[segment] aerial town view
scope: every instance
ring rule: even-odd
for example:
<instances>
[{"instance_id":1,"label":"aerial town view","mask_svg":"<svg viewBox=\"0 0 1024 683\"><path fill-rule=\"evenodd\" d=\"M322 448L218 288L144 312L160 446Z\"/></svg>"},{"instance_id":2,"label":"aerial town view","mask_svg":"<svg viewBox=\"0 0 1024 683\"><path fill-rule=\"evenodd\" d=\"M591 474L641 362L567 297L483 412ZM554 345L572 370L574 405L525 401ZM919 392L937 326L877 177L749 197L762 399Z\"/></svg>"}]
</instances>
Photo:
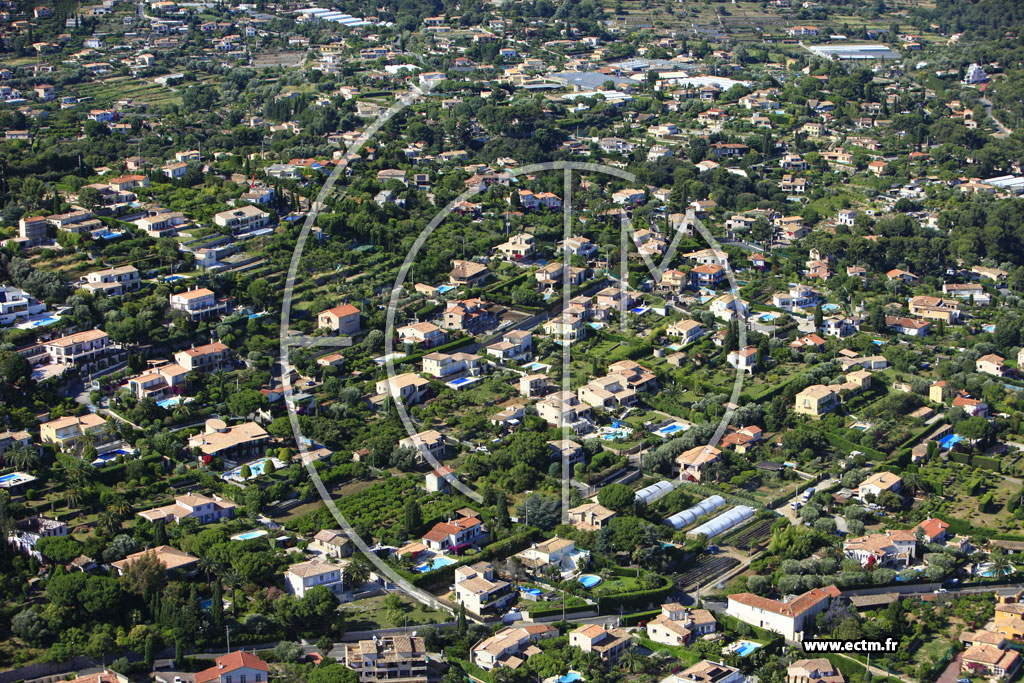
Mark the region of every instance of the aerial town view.
<instances>
[{"instance_id":1,"label":"aerial town view","mask_svg":"<svg viewBox=\"0 0 1024 683\"><path fill-rule=\"evenodd\" d=\"M138 0L0 0L0 683L1009 683L1024 670L1024 0Z\"/></svg>"}]
</instances>

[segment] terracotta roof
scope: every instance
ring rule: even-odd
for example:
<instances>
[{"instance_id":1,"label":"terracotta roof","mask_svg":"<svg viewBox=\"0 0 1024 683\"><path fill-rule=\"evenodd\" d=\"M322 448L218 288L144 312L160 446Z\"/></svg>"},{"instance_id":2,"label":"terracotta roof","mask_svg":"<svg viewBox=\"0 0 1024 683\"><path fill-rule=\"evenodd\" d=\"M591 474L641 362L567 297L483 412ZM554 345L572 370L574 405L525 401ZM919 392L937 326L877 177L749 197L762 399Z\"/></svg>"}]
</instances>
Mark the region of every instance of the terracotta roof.
<instances>
[{"instance_id":1,"label":"terracotta roof","mask_svg":"<svg viewBox=\"0 0 1024 683\"><path fill-rule=\"evenodd\" d=\"M832 585L823 588L817 588L807 592L787 603L759 596L749 593L729 594L728 599L748 606L785 616L794 618L812 608L824 599L838 597L841 593L836 586Z\"/></svg>"},{"instance_id":2,"label":"terracotta roof","mask_svg":"<svg viewBox=\"0 0 1024 683\"><path fill-rule=\"evenodd\" d=\"M265 672L269 671L268 664L255 655L242 651L237 651L226 655L216 658L216 665L200 672L195 675L195 683L205 683L209 681L219 680L220 675L242 668L249 668Z\"/></svg>"}]
</instances>

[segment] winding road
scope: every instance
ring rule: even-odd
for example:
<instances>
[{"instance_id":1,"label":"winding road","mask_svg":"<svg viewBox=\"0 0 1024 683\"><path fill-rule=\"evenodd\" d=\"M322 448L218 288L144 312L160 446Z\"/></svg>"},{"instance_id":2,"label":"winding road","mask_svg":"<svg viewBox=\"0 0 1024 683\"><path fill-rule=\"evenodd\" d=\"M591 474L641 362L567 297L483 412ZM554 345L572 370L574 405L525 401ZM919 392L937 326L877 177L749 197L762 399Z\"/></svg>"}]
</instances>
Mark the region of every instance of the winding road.
<instances>
[{"instance_id":1,"label":"winding road","mask_svg":"<svg viewBox=\"0 0 1024 683\"><path fill-rule=\"evenodd\" d=\"M987 98L983 96L980 99L986 114L989 119L991 119L998 132L993 134L994 137L1001 138L1008 137L1013 131L1006 126L993 115L993 103Z\"/></svg>"}]
</instances>

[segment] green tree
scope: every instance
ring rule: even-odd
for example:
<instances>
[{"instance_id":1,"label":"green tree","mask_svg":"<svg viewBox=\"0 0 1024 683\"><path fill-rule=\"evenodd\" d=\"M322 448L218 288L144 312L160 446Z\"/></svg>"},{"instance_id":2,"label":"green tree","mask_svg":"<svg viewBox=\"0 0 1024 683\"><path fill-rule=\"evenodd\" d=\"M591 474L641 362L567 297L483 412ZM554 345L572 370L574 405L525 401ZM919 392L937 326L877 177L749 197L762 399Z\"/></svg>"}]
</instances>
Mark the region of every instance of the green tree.
<instances>
[{"instance_id":1,"label":"green tree","mask_svg":"<svg viewBox=\"0 0 1024 683\"><path fill-rule=\"evenodd\" d=\"M414 498L410 498L406 503L404 508L405 528L406 534L411 537L415 536L423 526L423 522L422 511L418 501Z\"/></svg>"},{"instance_id":2,"label":"green tree","mask_svg":"<svg viewBox=\"0 0 1024 683\"><path fill-rule=\"evenodd\" d=\"M610 484L601 488L598 494L598 502L603 506L618 512L622 513L632 509L635 502L635 494L628 486L620 484Z\"/></svg>"}]
</instances>

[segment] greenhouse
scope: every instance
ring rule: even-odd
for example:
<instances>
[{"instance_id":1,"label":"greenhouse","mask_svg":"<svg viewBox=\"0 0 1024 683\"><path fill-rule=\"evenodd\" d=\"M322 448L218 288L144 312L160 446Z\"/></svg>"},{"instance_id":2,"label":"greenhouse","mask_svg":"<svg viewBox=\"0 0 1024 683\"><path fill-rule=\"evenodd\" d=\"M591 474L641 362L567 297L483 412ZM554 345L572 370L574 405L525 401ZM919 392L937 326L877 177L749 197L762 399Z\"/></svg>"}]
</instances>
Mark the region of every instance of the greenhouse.
<instances>
[{"instance_id":1,"label":"greenhouse","mask_svg":"<svg viewBox=\"0 0 1024 683\"><path fill-rule=\"evenodd\" d=\"M696 537L703 534L708 540L721 534L753 516L756 510L747 506L740 505L712 519L686 534L691 537Z\"/></svg>"},{"instance_id":2,"label":"greenhouse","mask_svg":"<svg viewBox=\"0 0 1024 683\"><path fill-rule=\"evenodd\" d=\"M639 490L635 494L635 501L638 503L649 504L666 494L674 488L673 484L668 481L660 481Z\"/></svg>"},{"instance_id":3,"label":"greenhouse","mask_svg":"<svg viewBox=\"0 0 1024 683\"><path fill-rule=\"evenodd\" d=\"M675 530L679 530L689 525L705 514L710 513L726 504L725 499L718 495L713 495L687 509L679 512L671 516L664 520L665 524L672 526Z\"/></svg>"}]
</instances>

